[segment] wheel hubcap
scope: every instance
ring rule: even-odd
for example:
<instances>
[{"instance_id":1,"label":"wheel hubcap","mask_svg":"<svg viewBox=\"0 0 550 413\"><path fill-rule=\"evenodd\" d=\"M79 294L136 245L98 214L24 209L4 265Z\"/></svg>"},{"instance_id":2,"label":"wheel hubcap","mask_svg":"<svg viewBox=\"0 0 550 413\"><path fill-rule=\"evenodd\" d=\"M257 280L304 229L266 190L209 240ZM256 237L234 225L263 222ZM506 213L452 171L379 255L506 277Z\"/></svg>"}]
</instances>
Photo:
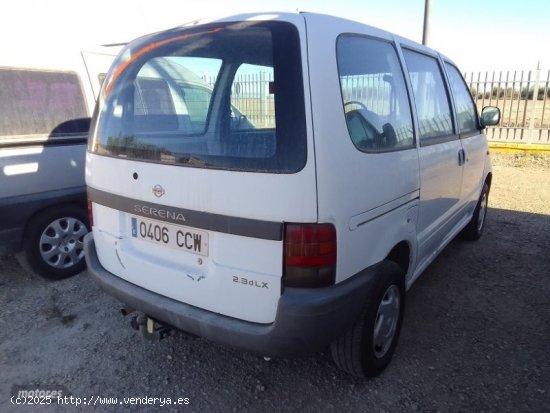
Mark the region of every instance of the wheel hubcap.
<instances>
[{"instance_id":1,"label":"wheel hubcap","mask_svg":"<svg viewBox=\"0 0 550 413\"><path fill-rule=\"evenodd\" d=\"M488 193L484 192L480 201L478 218L477 227L478 233L482 230L484 223L486 215L487 209L487 194Z\"/></svg>"},{"instance_id":2,"label":"wheel hubcap","mask_svg":"<svg viewBox=\"0 0 550 413\"><path fill-rule=\"evenodd\" d=\"M62 269L69 268L81 262L84 257L83 240L88 231L85 225L78 219L69 217L65 217L56 220L50 223L43 232L40 238L40 253L43 260L50 266L57 269Z\"/></svg>"},{"instance_id":3,"label":"wheel hubcap","mask_svg":"<svg viewBox=\"0 0 550 413\"><path fill-rule=\"evenodd\" d=\"M374 326L373 344L374 348L374 353L377 358L382 358L388 351L393 341L397 327L400 311L400 293L399 288L395 285L391 285L386 291L379 305Z\"/></svg>"}]
</instances>

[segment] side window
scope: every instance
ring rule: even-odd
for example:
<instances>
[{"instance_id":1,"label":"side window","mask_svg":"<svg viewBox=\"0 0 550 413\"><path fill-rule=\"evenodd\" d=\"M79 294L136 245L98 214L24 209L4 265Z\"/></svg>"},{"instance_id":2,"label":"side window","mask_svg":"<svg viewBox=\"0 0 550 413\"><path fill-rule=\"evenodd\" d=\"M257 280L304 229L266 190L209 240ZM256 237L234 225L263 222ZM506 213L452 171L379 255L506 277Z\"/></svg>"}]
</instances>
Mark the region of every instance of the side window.
<instances>
[{"instance_id":1,"label":"side window","mask_svg":"<svg viewBox=\"0 0 550 413\"><path fill-rule=\"evenodd\" d=\"M402 70L394 47L389 42L358 36L346 35L339 37L337 45L337 55L339 76L345 116L349 133L354 144L360 151L369 152L381 152L391 150L410 148L414 146L414 139L411 113Z\"/></svg>"},{"instance_id":2,"label":"side window","mask_svg":"<svg viewBox=\"0 0 550 413\"><path fill-rule=\"evenodd\" d=\"M465 134L479 131L477 117L477 110L472 99L472 97L467 87L461 74L455 67L447 63L445 65L453 94L457 117L459 131L461 134Z\"/></svg>"},{"instance_id":3,"label":"side window","mask_svg":"<svg viewBox=\"0 0 550 413\"><path fill-rule=\"evenodd\" d=\"M272 67L247 64L241 64L236 72L231 89L231 130L235 131L253 129L271 129L275 128L275 111L273 83L274 76Z\"/></svg>"},{"instance_id":4,"label":"side window","mask_svg":"<svg viewBox=\"0 0 550 413\"><path fill-rule=\"evenodd\" d=\"M437 60L432 57L419 53L404 49L403 52L412 85L419 125L420 133L420 142L435 138L453 135L454 132L450 105L448 96L440 67Z\"/></svg>"},{"instance_id":5,"label":"side window","mask_svg":"<svg viewBox=\"0 0 550 413\"><path fill-rule=\"evenodd\" d=\"M88 132L89 124L88 112L85 103L84 97L78 77L75 73L26 70L7 68L0 68L0 133L0 139L10 137L24 138L38 135L54 137L75 134L84 134Z\"/></svg>"}]
</instances>

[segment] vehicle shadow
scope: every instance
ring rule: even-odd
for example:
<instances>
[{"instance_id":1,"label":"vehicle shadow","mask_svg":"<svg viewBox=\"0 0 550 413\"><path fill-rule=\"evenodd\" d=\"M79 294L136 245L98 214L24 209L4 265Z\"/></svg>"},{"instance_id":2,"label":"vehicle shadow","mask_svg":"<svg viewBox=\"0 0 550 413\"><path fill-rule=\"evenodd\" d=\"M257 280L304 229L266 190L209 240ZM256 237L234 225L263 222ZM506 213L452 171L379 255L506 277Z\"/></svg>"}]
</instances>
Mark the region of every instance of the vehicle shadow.
<instances>
[{"instance_id":1,"label":"vehicle shadow","mask_svg":"<svg viewBox=\"0 0 550 413\"><path fill-rule=\"evenodd\" d=\"M405 319L394 360L380 377L366 381L350 378L333 364L328 350L306 358L274 358L270 360L211 342L178 334L158 342L148 342L130 328L128 319L117 314L121 303L104 293L85 272L73 278L54 283L18 277L15 259L2 259L0 298L4 304L0 337L0 360L4 360L3 384L45 382L63 384L75 395L96 394L107 396L189 397L191 411L382 411L484 411L503 410L544 411L549 402L550 370L548 347L550 340L550 216L490 208L485 233L478 242L452 241L409 291Z\"/></svg>"}]
</instances>

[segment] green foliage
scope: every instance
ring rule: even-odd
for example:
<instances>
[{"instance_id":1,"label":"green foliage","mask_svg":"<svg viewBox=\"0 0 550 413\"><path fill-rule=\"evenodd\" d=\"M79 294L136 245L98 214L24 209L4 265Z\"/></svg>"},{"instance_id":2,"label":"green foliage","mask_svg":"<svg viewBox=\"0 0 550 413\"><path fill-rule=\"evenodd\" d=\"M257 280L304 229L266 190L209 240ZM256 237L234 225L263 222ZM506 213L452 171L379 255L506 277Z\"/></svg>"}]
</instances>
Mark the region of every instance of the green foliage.
<instances>
[{"instance_id":1,"label":"green foliage","mask_svg":"<svg viewBox=\"0 0 550 413\"><path fill-rule=\"evenodd\" d=\"M534 96L534 87L526 88L528 87L523 87L521 91L521 99L526 99L533 100ZM538 91L537 92L537 100L543 100L546 98L550 98L550 88L543 87L539 87Z\"/></svg>"},{"instance_id":2,"label":"green foliage","mask_svg":"<svg viewBox=\"0 0 550 413\"><path fill-rule=\"evenodd\" d=\"M503 98L505 94L505 89L497 86L494 86L491 92L491 96L494 98Z\"/></svg>"}]
</instances>

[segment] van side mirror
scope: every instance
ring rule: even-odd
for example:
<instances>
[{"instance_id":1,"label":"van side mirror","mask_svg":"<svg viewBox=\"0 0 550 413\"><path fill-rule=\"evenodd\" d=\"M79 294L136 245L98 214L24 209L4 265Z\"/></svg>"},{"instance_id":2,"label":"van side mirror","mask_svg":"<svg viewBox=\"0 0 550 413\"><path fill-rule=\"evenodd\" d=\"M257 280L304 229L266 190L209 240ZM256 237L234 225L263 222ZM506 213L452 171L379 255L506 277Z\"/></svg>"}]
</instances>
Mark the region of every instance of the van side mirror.
<instances>
[{"instance_id":1,"label":"van side mirror","mask_svg":"<svg viewBox=\"0 0 550 413\"><path fill-rule=\"evenodd\" d=\"M499 107L487 106L482 109L481 118L480 120L483 127L492 126L497 125L500 121L501 113Z\"/></svg>"}]
</instances>

